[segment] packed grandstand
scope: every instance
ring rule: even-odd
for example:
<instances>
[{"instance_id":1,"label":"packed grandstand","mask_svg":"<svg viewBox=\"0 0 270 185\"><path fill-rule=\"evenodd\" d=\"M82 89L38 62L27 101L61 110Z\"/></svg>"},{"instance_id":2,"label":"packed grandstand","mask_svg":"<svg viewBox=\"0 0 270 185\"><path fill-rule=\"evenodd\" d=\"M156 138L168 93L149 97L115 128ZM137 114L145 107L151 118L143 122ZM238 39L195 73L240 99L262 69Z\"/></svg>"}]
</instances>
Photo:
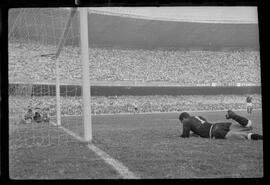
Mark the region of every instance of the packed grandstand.
<instances>
[{"instance_id":1,"label":"packed grandstand","mask_svg":"<svg viewBox=\"0 0 270 185\"><path fill-rule=\"evenodd\" d=\"M260 85L260 58L259 51L253 50L210 51L204 50L162 50L158 49L154 50L139 49L101 48L96 47L89 49L90 77L90 81L126 81L149 82L159 82L176 83L183 86L192 86L200 84L208 84L215 83L221 85L227 85L240 83L247 84ZM9 80L15 82L19 82L23 79L27 79L31 81L40 82L53 81L56 77L55 63L46 57L38 57L51 51L50 45L41 45L34 43L10 43L9 47L11 51L9 58ZM78 47L69 46L64 50L60 57L61 82L71 82L81 80L82 74L80 64L80 52Z\"/></svg>"}]
</instances>

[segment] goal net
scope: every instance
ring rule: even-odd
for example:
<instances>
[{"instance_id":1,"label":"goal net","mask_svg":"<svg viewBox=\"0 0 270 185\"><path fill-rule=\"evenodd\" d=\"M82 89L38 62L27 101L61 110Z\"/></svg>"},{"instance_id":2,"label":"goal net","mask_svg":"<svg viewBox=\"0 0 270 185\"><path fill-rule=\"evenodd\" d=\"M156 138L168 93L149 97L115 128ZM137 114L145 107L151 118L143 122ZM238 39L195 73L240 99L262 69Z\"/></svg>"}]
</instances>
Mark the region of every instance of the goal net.
<instances>
[{"instance_id":1,"label":"goal net","mask_svg":"<svg viewBox=\"0 0 270 185\"><path fill-rule=\"evenodd\" d=\"M85 127L83 124L83 90L82 85L83 75L80 35L80 17L79 10L68 8L20 8L9 10L9 40L8 51L9 59L8 63L9 69L9 122L10 148L57 145L67 143L73 139L70 134L81 139L85 137ZM90 83L87 88L90 88Z\"/></svg>"}]
</instances>

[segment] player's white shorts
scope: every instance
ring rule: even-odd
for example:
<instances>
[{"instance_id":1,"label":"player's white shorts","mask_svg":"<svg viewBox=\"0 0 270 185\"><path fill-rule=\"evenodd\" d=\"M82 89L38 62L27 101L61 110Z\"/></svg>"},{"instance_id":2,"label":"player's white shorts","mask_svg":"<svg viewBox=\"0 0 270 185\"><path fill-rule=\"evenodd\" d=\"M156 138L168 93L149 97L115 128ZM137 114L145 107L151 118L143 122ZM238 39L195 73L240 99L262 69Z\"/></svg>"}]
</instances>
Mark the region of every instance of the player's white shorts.
<instances>
[{"instance_id":1,"label":"player's white shorts","mask_svg":"<svg viewBox=\"0 0 270 185\"><path fill-rule=\"evenodd\" d=\"M247 103L247 107L252 107L252 103Z\"/></svg>"}]
</instances>

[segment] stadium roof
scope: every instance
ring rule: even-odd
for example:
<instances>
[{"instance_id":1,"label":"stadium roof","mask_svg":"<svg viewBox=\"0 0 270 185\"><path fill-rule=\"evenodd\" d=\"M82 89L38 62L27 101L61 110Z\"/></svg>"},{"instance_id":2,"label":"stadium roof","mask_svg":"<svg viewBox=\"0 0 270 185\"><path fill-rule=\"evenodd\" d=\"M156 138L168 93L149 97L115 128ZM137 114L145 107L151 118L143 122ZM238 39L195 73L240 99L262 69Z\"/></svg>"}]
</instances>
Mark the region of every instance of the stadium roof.
<instances>
[{"instance_id":1,"label":"stadium roof","mask_svg":"<svg viewBox=\"0 0 270 185\"><path fill-rule=\"evenodd\" d=\"M155 48L170 48L199 49L203 48L208 49L245 48L254 48L259 49L259 29L257 11L257 7L90 7L89 10L88 21L89 45L122 47ZM25 26L17 26L18 35L24 36L26 32L32 31L30 35L39 35L45 31L42 25L51 25L52 23L48 16L53 15L60 15L62 10L71 9L67 8L60 9L56 8L50 9L39 9L40 19L37 23L31 19L32 15L30 14L29 19L22 19L30 22ZM69 42L73 44L79 43L78 35L79 31L79 23L77 19L73 19L72 25L73 35L67 39L67 43ZM20 12L20 9L16 9L10 12L9 17L9 26L13 24ZM60 38L62 29L54 29L56 36L53 40L54 43L56 38ZM48 11L48 14L41 14ZM53 33L45 33L50 35ZM33 28L28 26L34 26Z\"/></svg>"},{"instance_id":2,"label":"stadium roof","mask_svg":"<svg viewBox=\"0 0 270 185\"><path fill-rule=\"evenodd\" d=\"M89 35L90 43L104 45L110 45L128 47L162 47L185 48L207 48L211 49L224 48L258 48L259 44L259 35L258 24L257 7L94 7L89 8Z\"/></svg>"},{"instance_id":3,"label":"stadium roof","mask_svg":"<svg viewBox=\"0 0 270 185\"><path fill-rule=\"evenodd\" d=\"M145 19L150 19L168 21L189 22L212 23L229 23L242 24L240 23L258 24L257 7L218 7L101 7L89 8L89 12L107 15L121 16L125 17Z\"/></svg>"}]
</instances>

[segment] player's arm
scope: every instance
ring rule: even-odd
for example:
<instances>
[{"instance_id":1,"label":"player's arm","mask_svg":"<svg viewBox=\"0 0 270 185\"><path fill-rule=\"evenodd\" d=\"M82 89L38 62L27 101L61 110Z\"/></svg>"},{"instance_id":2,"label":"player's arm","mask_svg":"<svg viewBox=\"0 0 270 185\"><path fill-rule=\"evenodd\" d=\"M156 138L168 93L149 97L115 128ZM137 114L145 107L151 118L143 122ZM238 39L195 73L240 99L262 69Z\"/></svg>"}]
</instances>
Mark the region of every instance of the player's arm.
<instances>
[{"instance_id":1,"label":"player's arm","mask_svg":"<svg viewBox=\"0 0 270 185\"><path fill-rule=\"evenodd\" d=\"M183 123L183 130L181 135L180 136L180 137L187 138L190 136L190 126L189 122L188 122L184 120Z\"/></svg>"}]
</instances>

